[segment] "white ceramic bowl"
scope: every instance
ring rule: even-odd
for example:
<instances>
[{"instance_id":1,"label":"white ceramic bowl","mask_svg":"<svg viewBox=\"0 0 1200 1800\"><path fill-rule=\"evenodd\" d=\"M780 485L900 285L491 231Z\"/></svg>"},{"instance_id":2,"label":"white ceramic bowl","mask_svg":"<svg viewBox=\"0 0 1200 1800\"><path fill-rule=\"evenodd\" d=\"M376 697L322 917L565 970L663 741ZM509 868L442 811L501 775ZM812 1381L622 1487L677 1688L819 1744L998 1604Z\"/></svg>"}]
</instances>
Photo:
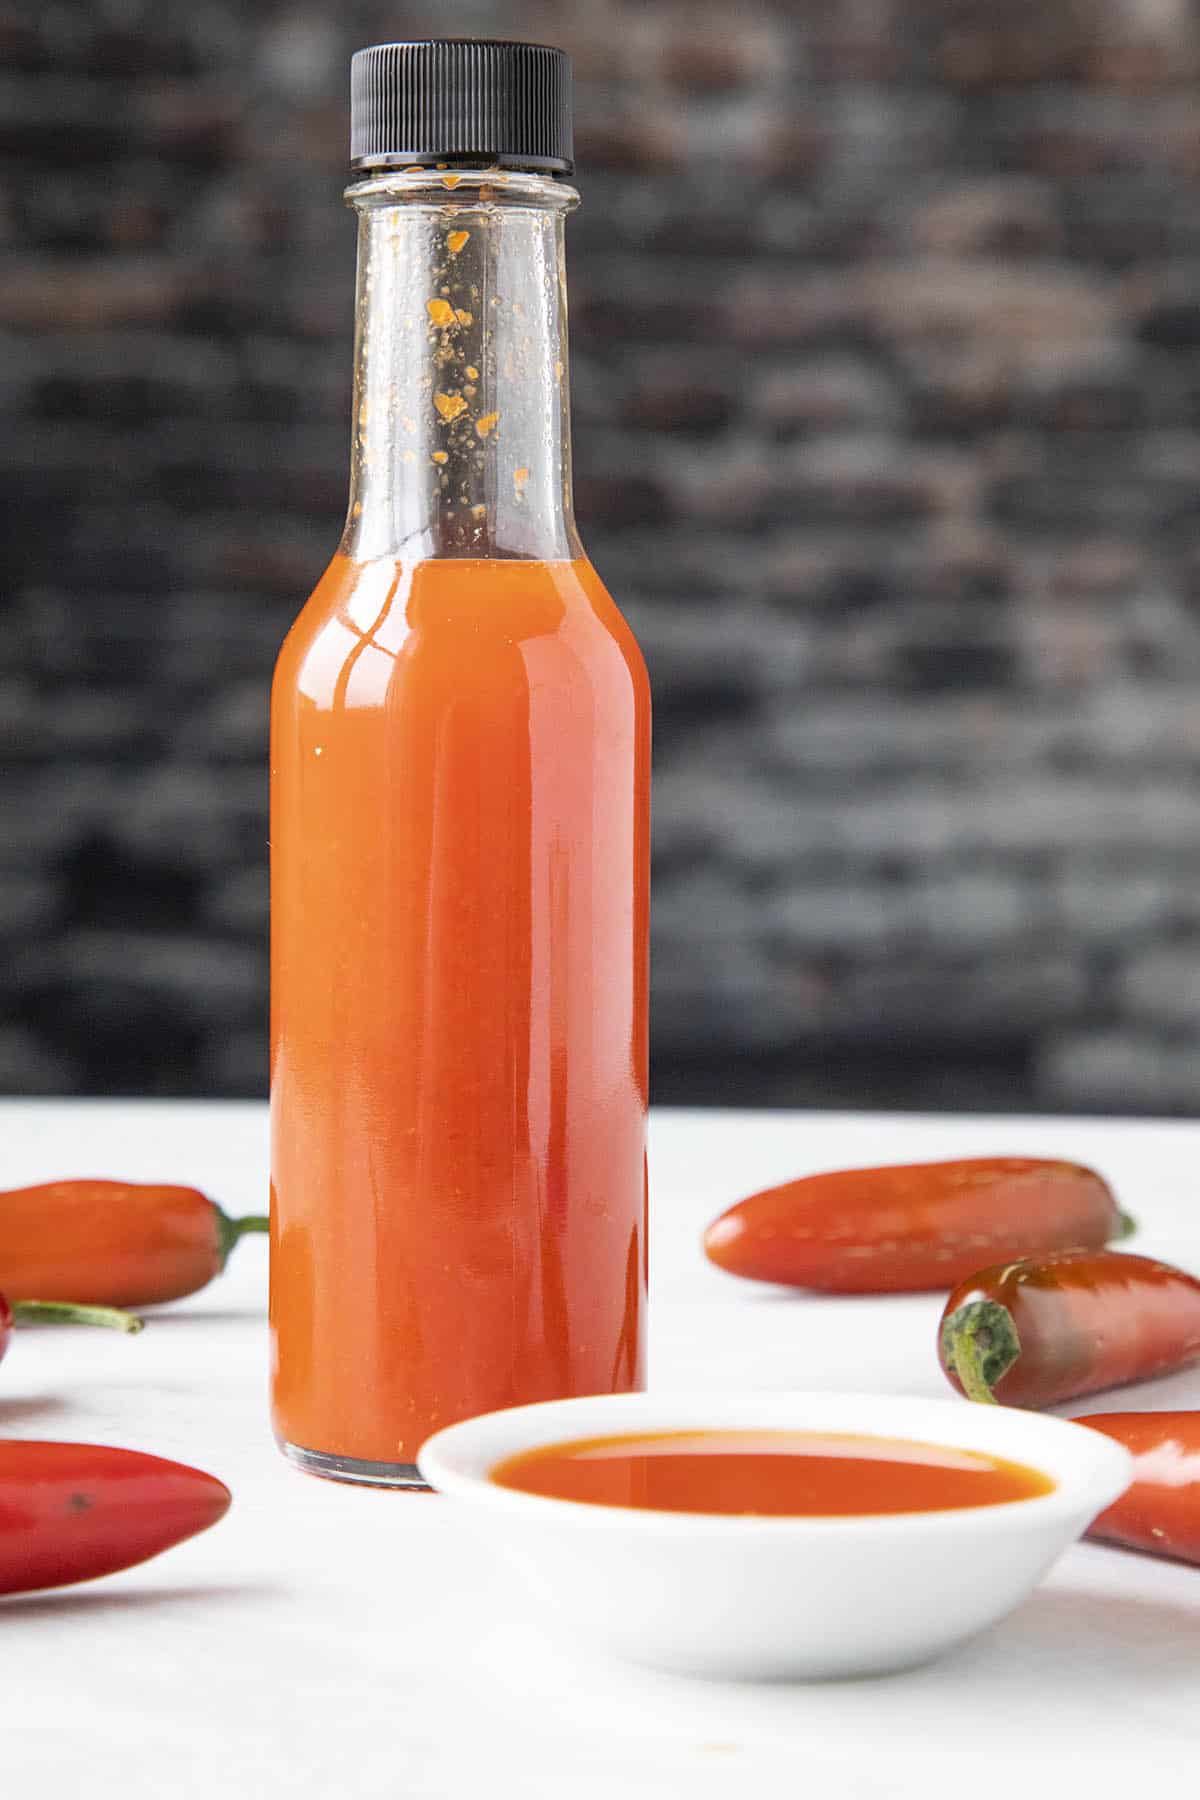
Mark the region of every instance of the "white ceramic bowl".
<instances>
[{"instance_id":1,"label":"white ceramic bowl","mask_svg":"<svg viewBox=\"0 0 1200 1800\"><path fill-rule=\"evenodd\" d=\"M1054 1417L957 1400L837 1393L752 1392L707 1395L658 1393L583 1398L510 1409L466 1420L431 1437L417 1456L422 1475L515 1565L524 1590L560 1633L644 1664L695 1675L747 1679L825 1678L883 1673L927 1660L1001 1618L1026 1596L1055 1559L1130 1482L1133 1466L1127 1451L1102 1434ZM1035 1467L1057 1483L1051 1494L1022 1501L933 1513L794 1518L706 1515L592 1505L525 1494L493 1484L488 1473L504 1457L548 1443L608 1434L730 1428L816 1430L904 1438L986 1452Z\"/></svg>"}]
</instances>

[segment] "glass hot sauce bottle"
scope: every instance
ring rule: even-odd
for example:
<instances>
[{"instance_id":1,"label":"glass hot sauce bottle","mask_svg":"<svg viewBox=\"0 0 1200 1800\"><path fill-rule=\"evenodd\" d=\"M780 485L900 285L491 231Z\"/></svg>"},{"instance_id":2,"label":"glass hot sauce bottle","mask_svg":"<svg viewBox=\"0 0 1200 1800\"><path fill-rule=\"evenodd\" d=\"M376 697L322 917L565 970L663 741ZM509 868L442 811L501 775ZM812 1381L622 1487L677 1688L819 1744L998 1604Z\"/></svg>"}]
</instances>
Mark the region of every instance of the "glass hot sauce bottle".
<instances>
[{"instance_id":1,"label":"glass hot sauce bottle","mask_svg":"<svg viewBox=\"0 0 1200 1800\"><path fill-rule=\"evenodd\" d=\"M641 1386L644 1358L649 722L648 680L634 638L581 548L572 511L563 232L572 206L570 64L562 52L533 44L443 40L366 48L352 61L352 205L359 218L350 513L338 552L282 647L273 684L271 746L272 1008L272 1374L274 1430L288 1458L312 1473L377 1485L420 1486L413 1458L426 1435L465 1416L509 1405Z\"/></svg>"}]
</instances>

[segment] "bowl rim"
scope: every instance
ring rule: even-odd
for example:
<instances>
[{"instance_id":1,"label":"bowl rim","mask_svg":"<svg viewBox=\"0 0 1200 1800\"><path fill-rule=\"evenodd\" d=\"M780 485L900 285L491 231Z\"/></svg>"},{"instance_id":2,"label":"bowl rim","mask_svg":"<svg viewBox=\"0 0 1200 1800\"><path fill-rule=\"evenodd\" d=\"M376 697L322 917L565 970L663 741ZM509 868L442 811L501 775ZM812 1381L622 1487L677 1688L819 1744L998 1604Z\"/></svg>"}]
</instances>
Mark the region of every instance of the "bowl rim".
<instances>
[{"instance_id":1,"label":"bowl rim","mask_svg":"<svg viewBox=\"0 0 1200 1800\"><path fill-rule=\"evenodd\" d=\"M705 1394L697 1390L656 1390L618 1395L583 1396L491 1411L441 1429L422 1444L415 1461L432 1488L448 1497L534 1522L570 1524L576 1528L733 1537L757 1534L844 1537L884 1531L906 1536L934 1531L1031 1531L1098 1514L1126 1491L1135 1469L1130 1452L1109 1436L1070 1419L1003 1406L985 1407L959 1398L833 1390L736 1389ZM802 1413L807 1406L816 1411L879 1411L878 1425L780 1418L778 1423L745 1420L741 1429L848 1431L854 1435L894 1437L999 1455L1037 1468L1055 1483L1049 1493L987 1505L912 1512L835 1515L732 1515L617 1506L538 1495L499 1486L490 1471L507 1458L547 1444L592 1436L623 1435L641 1430L738 1430L733 1413L795 1408ZM970 1438L987 1437L996 1426L997 1443L963 1442L952 1424L971 1416ZM927 1413L933 1426L903 1426L904 1415ZM480 1443L499 1434L507 1441L480 1454ZM1038 1444L1058 1467L1051 1471L1039 1458ZM681 1414L676 1425L659 1416L677 1409ZM466 1453L478 1467L455 1466ZM698 1410L713 1415L707 1424L696 1417ZM562 1430L545 1430L562 1420Z\"/></svg>"}]
</instances>

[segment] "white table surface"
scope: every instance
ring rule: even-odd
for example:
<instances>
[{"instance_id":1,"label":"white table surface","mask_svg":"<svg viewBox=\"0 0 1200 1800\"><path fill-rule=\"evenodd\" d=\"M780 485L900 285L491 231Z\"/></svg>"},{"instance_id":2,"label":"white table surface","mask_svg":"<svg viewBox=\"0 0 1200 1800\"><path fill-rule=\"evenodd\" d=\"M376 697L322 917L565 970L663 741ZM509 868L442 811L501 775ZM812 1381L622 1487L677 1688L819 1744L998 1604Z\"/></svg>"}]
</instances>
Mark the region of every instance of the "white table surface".
<instances>
[{"instance_id":1,"label":"white table surface","mask_svg":"<svg viewBox=\"0 0 1200 1800\"><path fill-rule=\"evenodd\" d=\"M265 1240L249 1239L209 1290L155 1315L141 1338L50 1330L17 1337L0 1372L0 1432L135 1446L211 1468L234 1489L234 1509L216 1529L142 1567L83 1588L0 1601L0 1748L6 1792L171 1797L386 1796L401 1800L600 1800L760 1793L877 1800L940 1789L1041 1800L1065 1777L1095 1796L1179 1789L1200 1753L1200 1571L1088 1545L1071 1550L1031 1602L952 1660L888 1679L803 1687L704 1683L629 1668L548 1636L522 1613L520 1594L451 1523L438 1497L359 1490L309 1479L289 1469L275 1451L266 1424ZM996 1152L1067 1155L1096 1163L1144 1225L1135 1247L1200 1269L1200 1126L1179 1123L676 1112L658 1115L652 1132L652 1384L669 1386L862 1387L929 1395L945 1392L933 1351L936 1297L828 1301L739 1283L706 1266L696 1243L705 1220L752 1188L818 1168ZM262 1209L266 1188L265 1110L257 1104L2 1102L0 1114L5 1186L75 1173L195 1182L235 1212ZM1200 1406L1200 1376L1183 1374L1091 1406Z\"/></svg>"}]
</instances>

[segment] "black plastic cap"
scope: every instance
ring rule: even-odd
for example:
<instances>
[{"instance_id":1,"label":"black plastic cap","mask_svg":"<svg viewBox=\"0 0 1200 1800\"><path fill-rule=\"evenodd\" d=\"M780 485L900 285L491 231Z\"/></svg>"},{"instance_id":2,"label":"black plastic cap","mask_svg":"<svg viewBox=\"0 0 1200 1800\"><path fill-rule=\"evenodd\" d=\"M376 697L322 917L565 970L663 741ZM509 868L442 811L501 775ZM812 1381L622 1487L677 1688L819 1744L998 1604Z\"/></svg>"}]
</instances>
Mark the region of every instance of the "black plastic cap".
<instances>
[{"instance_id":1,"label":"black plastic cap","mask_svg":"<svg viewBox=\"0 0 1200 1800\"><path fill-rule=\"evenodd\" d=\"M351 163L356 169L441 161L477 161L567 175L573 170L571 62L562 50L533 43L461 39L437 39L376 45L356 52L351 61Z\"/></svg>"}]
</instances>

